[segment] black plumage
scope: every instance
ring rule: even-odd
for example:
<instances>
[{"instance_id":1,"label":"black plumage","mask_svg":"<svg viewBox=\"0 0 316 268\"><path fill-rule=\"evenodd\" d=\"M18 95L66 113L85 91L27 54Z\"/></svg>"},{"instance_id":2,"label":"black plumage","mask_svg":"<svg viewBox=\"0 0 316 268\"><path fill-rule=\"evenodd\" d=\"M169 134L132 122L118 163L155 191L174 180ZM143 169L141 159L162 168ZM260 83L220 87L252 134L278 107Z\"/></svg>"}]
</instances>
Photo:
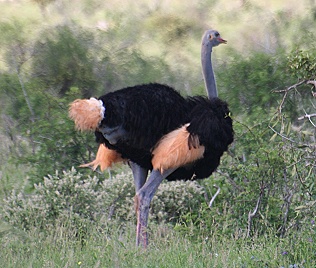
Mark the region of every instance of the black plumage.
<instances>
[{"instance_id":1,"label":"black plumage","mask_svg":"<svg viewBox=\"0 0 316 268\"><path fill-rule=\"evenodd\" d=\"M152 157L151 150L163 135L177 128L186 121L187 117L185 100L181 95L169 86L158 84L148 84L146 85L138 85L133 87L129 87L113 92L107 94L98 98L102 101L105 108L105 116L100 124L99 129L105 128L109 128L111 132L112 128L122 128L126 131L114 142L107 140L101 132L97 130L95 133L97 142L104 143L110 149L115 150L121 154L123 158L128 159L147 169L152 169L151 159Z\"/></svg>"},{"instance_id":2,"label":"black plumage","mask_svg":"<svg viewBox=\"0 0 316 268\"><path fill-rule=\"evenodd\" d=\"M160 139L166 134L178 128L187 123L191 123L187 128L190 133L199 137L200 144L206 148L203 158L185 167L180 168L166 178L168 180L178 180L199 179L209 177L218 165L223 152L227 150L228 146L233 140L232 120L226 103L217 98L209 99L203 96L198 96L186 98L182 97L179 93L169 86L153 83L154 84L140 85L129 87L113 92L109 93L99 98L103 103L105 110L104 118L100 124L99 129L104 129L104 132L109 131L121 131L121 135L117 135L114 142L109 142L99 130L95 131L96 139L98 143L104 143L107 147L116 151L121 154L123 158L127 159L137 164L146 169L152 169L151 158L152 160L152 150Z\"/></svg>"}]
</instances>

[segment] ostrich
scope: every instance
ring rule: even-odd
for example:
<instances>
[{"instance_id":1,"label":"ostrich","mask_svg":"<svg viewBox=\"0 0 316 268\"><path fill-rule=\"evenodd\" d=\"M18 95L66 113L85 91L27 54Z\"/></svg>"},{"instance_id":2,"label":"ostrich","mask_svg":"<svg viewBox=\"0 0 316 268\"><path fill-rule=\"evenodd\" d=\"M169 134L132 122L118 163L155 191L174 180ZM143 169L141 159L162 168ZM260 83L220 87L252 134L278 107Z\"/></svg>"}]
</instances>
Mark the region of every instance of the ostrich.
<instances>
[{"instance_id":1,"label":"ostrich","mask_svg":"<svg viewBox=\"0 0 316 268\"><path fill-rule=\"evenodd\" d=\"M133 174L136 194L134 200L137 217L136 244L146 248L148 244L147 228L150 203L156 191L163 180L188 180L201 179L210 176L219 164L221 157L233 140L232 120L226 103L218 98L216 86L211 59L212 48L226 42L216 30L208 30L203 34L201 54L203 74L208 97L202 96L197 96L185 98L172 88L168 86L155 83L124 88L107 94L95 99L75 100L69 107L69 117L74 120L77 129L95 131L96 141L100 144L95 160L82 166L90 166L95 170L99 165L102 171L116 162L128 161Z\"/></svg>"}]
</instances>

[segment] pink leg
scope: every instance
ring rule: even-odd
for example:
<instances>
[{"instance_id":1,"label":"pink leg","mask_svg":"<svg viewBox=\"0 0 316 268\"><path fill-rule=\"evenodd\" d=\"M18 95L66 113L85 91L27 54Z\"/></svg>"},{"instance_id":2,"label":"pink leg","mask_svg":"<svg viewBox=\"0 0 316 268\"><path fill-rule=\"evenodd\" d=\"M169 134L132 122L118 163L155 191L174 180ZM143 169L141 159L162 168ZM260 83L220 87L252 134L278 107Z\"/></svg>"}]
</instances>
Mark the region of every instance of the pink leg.
<instances>
[{"instance_id":1,"label":"pink leg","mask_svg":"<svg viewBox=\"0 0 316 268\"><path fill-rule=\"evenodd\" d=\"M143 248L147 248L148 243L147 228L148 220L149 208L145 207L144 204L142 204L140 199L138 195L136 195L135 198L136 209L137 217L136 236L136 244L137 246L142 245ZM142 213L140 213L140 210L142 210Z\"/></svg>"},{"instance_id":2,"label":"pink leg","mask_svg":"<svg viewBox=\"0 0 316 268\"><path fill-rule=\"evenodd\" d=\"M141 167L135 163L131 162L129 162L130 167L131 167L134 179L135 189L136 194L141 188L142 188L146 181L148 174L148 170L145 169ZM135 195L134 204L135 209L137 216L137 222L139 222L138 215L139 200L137 195ZM139 245L140 230L139 224L138 226L137 224L137 228L136 232L137 232L136 238L137 236L137 240L136 244Z\"/></svg>"}]
</instances>

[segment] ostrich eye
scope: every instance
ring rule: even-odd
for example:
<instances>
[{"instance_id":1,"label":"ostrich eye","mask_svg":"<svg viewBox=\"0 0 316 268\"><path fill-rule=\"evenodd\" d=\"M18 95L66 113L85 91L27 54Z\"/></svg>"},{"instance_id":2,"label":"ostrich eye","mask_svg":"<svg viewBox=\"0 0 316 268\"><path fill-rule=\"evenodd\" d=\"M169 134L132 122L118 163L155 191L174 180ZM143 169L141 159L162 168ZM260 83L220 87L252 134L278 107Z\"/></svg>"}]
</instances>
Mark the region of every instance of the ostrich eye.
<instances>
[{"instance_id":1,"label":"ostrich eye","mask_svg":"<svg viewBox=\"0 0 316 268\"><path fill-rule=\"evenodd\" d=\"M215 37L218 37L220 35L217 31L215 34Z\"/></svg>"}]
</instances>

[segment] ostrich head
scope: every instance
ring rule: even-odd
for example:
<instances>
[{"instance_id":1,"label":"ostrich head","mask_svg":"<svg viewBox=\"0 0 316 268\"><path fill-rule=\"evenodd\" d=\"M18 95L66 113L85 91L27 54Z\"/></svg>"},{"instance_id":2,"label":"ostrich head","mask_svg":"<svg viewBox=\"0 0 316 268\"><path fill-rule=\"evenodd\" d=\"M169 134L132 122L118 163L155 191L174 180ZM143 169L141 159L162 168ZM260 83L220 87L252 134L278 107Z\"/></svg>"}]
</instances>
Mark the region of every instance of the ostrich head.
<instances>
[{"instance_id":1,"label":"ostrich head","mask_svg":"<svg viewBox=\"0 0 316 268\"><path fill-rule=\"evenodd\" d=\"M218 46L218 45L222 44L226 44L227 42L226 40L222 39L218 31L214 30L206 30L204 34L202 40L202 45L205 46L207 46L212 52L212 47Z\"/></svg>"},{"instance_id":2,"label":"ostrich head","mask_svg":"<svg viewBox=\"0 0 316 268\"><path fill-rule=\"evenodd\" d=\"M204 34L202 39L201 54L202 69L203 73L206 90L209 98L213 98L218 96L217 90L216 87L216 83L213 71L212 63L211 58L212 48L219 45L220 44L226 44L227 42L226 40L222 39L218 31L214 30L207 30Z\"/></svg>"}]
</instances>

